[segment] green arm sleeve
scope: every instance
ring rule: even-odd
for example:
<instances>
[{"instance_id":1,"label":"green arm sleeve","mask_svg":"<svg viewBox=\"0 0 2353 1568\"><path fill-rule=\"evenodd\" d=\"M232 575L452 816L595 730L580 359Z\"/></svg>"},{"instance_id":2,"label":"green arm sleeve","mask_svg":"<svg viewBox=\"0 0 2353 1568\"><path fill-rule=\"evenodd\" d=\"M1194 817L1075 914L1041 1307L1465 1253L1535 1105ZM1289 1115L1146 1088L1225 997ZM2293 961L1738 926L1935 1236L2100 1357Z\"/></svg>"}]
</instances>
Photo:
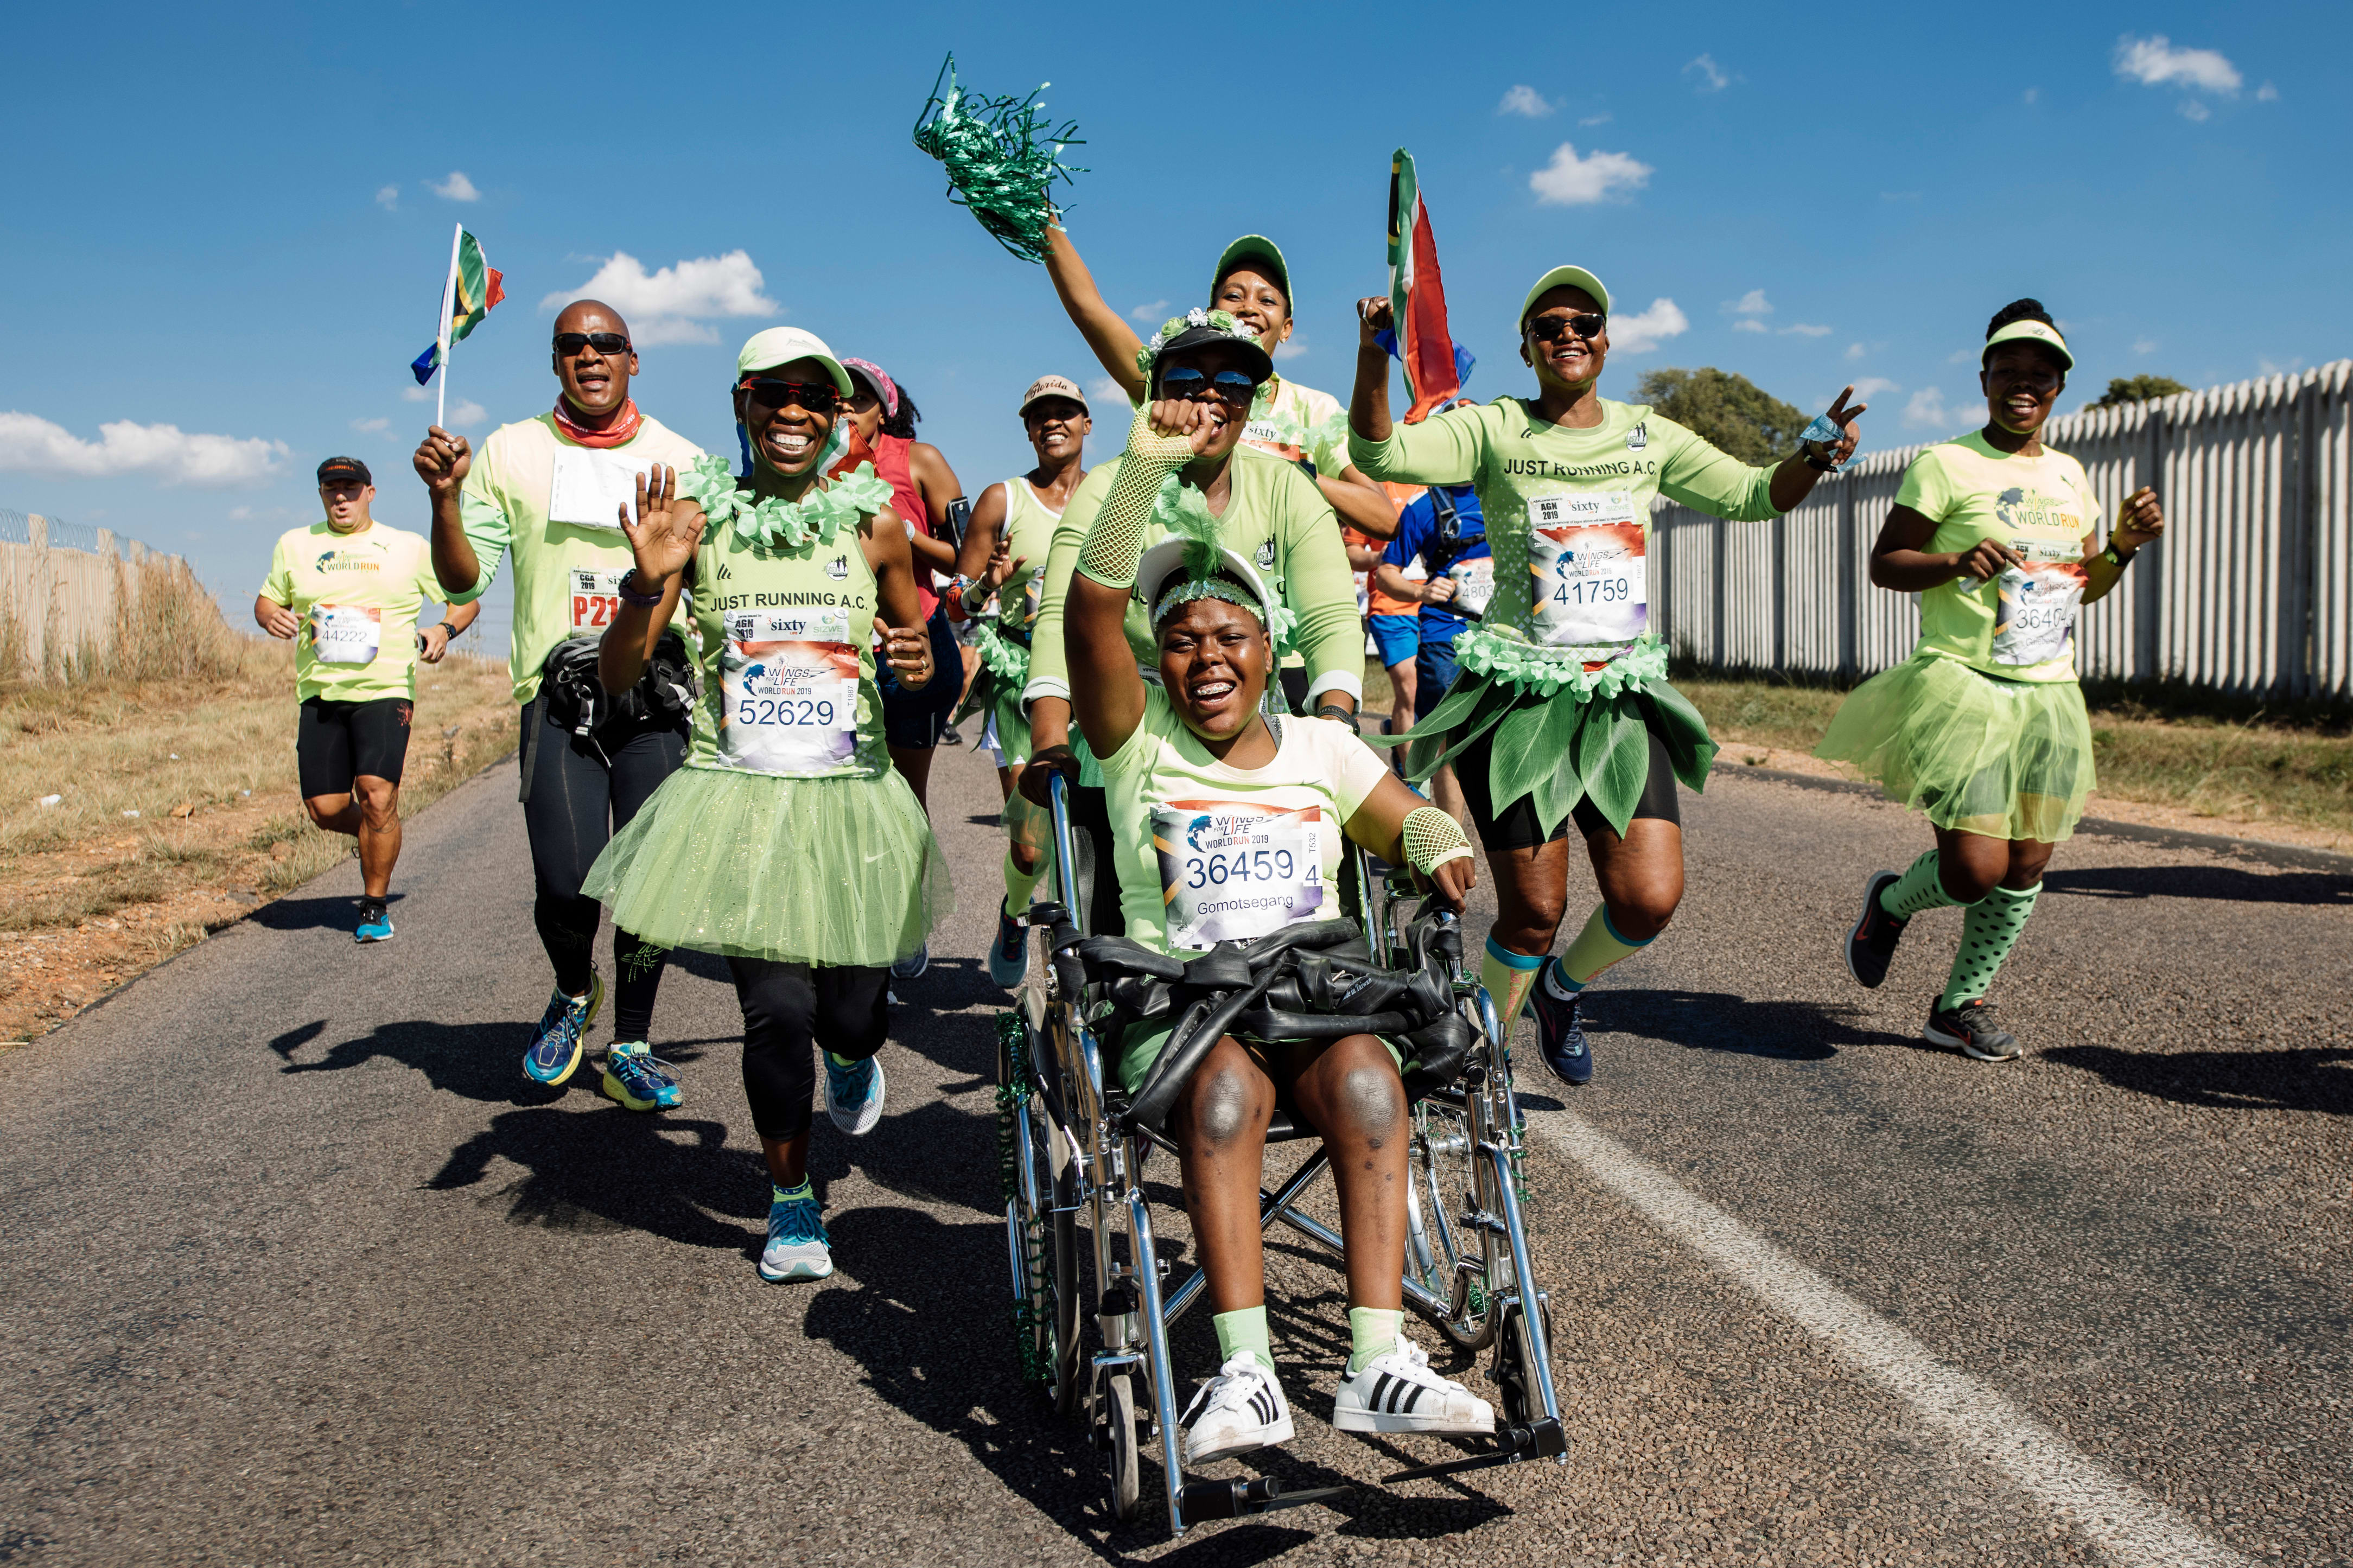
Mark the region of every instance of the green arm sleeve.
<instances>
[{"instance_id":1,"label":"green arm sleeve","mask_svg":"<svg viewBox=\"0 0 2353 1568\"><path fill-rule=\"evenodd\" d=\"M1311 694L1336 690L1361 700L1365 635L1356 602L1353 575L1335 515L1319 489L1293 467L1285 474L1287 493L1300 497L1300 504L1285 506L1286 600L1297 620L1292 639L1308 668Z\"/></svg>"},{"instance_id":2,"label":"green arm sleeve","mask_svg":"<svg viewBox=\"0 0 2353 1568\"><path fill-rule=\"evenodd\" d=\"M1769 497L1774 466L1752 467L1734 458L1685 427L1653 413L1646 418L1652 444L1668 447L1660 458L1660 491L1672 500L1714 516L1731 521L1761 521L1778 515Z\"/></svg>"},{"instance_id":3,"label":"green arm sleeve","mask_svg":"<svg viewBox=\"0 0 2353 1568\"><path fill-rule=\"evenodd\" d=\"M1152 515L1154 502L1166 476L1180 469L1192 457L1190 443L1183 437L1161 437L1152 432L1141 409L1135 416L1109 493L1091 525L1081 552L1079 569L1095 582L1113 588L1133 587L1143 548L1144 536Z\"/></svg>"},{"instance_id":4,"label":"green arm sleeve","mask_svg":"<svg viewBox=\"0 0 2353 1568\"><path fill-rule=\"evenodd\" d=\"M1499 410L1489 406L1451 410L1417 425L1394 424L1388 440L1370 442L1350 430L1347 453L1356 469L1372 479L1432 485L1461 484L1474 481L1487 448L1486 418L1501 416Z\"/></svg>"},{"instance_id":5,"label":"green arm sleeve","mask_svg":"<svg viewBox=\"0 0 2353 1568\"><path fill-rule=\"evenodd\" d=\"M460 495L460 516L463 531L476 552L480 574L471 588L449 595L448 602L454 604L472 603L489 589L511 542L512 529L503 509L489 499L468 489Z\"/></svg>"},{"instance_id":6,"label":"green arm sleeve","mask_svg":"<svg viewBox=\"0 0 2353 1568\"><path fill-rule=\"evenodd\" d=\"M1064 602L1083 542L1107 489L1092 490L1083 483L1055 526L1046 563L1039 574L1040 596L1039 611L1031 629L1029 676L1021 697L1025 704L1040 697L1068 698L1067 660L1063 644Z\"/></svg>"}]
</instances>

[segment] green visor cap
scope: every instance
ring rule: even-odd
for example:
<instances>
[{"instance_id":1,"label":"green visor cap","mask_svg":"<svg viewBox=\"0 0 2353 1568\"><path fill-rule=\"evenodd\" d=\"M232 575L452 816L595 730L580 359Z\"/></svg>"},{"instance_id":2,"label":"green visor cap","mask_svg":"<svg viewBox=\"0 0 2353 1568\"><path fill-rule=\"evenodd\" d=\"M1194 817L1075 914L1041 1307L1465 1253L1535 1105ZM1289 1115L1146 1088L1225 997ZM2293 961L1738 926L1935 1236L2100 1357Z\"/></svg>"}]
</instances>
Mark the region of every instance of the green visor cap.
<instances>
[{"instance_id":1,"label":"green visor cap","mask_svg":"<svg viewBox=\"0 0 2353 1568\"><path fill-rule=\"evenodd\" d=\"M1560 266L1550 269L1540 278L1525 296L1518 320L1523 325L1543 294L1556 287L1572 287L1581 289L1595 300L1605 316L1610 311L1609 293L1598 278L1586 268L1573 266Z\"/></svg>"},{"instance_id":2,"label":"green visor cap","mask_svg":"<svg viewBox=\"0 0 2353 1568\"><path fill-rule=\"evenodd\" d=\"M1270 264L1273 279L1289 301L1294 299L1286 262L1280 249L1271 239L1260 235L1245 235L1231 242L1220 255L1213 278L1210 298L1213 304L1219 289L1229 274L1241 265L1251 262L1262 263L1252 269L1264 271Z\"/></svg>"},{"instance_id":3,"label":"green visor cap","mask_svg":"<svg viewBox=\"0 0 2353 1568\"><path fill-rule=\"evenodd\" d=\"M737 381L756 372L774 369L801 359L815 359L824 365L841 397L854 397L856 389L850 375L823 340L804 330L793 327L777 327L763 331L745 342L737 360Z\"/></svg>"},{"instance_id":4,"label":"green visor cap","mask_svg":"<svg viewBox=\"0 0 2353 1568\"><path fill-rule=\"evenodd\" d=\"M2074 363L2062 335L2053 328L2039 321L2025 319L2010 323L1993 333L1987 341L1981 363L1993 348L2007 342L2030 341L2042 344L2057 354L2065 369L2072 371Z\"/></svg>"}]
</instances>

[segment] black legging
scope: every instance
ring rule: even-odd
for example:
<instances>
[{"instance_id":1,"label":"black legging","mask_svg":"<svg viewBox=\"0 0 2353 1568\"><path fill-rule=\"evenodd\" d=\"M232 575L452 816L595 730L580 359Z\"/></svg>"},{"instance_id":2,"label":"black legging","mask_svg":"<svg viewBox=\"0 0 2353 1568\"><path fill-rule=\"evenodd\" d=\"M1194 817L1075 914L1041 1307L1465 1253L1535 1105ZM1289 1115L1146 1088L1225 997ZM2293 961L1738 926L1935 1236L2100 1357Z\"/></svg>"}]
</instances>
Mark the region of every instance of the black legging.
<instances>
[{"instance_id":1,"label":"black legging","mask_svg":"<svg viewBox=\"0 0 2353 1568\"><path fill-rule=\"evenodd\" d=\"M764 1140L792 1140L809 1131L816 1079L814 1048L822 1048L849 1060L865 1060L880 1051L887 1034L888 967L819 968L758 959L728 959L744 1019L744 1080L755 1130Z\"/></svg>"},{"instance_id":2,"label":"black legging","mask_svg":"<svg viewBox=\"0 0 2353 1568\"><path fill-rule=\"evenodd\" d=\"M592 982L594 940L600 915L597 901L580 896L586 873L613 834L629 822L658 786L682 761L686 740L682 731L630 726L580 738L545 716L545 701L536 699L522 708L521 721L525 773L522 796L536 883L534 921L561 990L571 996L585 994ZM666 953L617 929L614 941L616 1041L647 1040Z\"/></svg>"}]
</instances>

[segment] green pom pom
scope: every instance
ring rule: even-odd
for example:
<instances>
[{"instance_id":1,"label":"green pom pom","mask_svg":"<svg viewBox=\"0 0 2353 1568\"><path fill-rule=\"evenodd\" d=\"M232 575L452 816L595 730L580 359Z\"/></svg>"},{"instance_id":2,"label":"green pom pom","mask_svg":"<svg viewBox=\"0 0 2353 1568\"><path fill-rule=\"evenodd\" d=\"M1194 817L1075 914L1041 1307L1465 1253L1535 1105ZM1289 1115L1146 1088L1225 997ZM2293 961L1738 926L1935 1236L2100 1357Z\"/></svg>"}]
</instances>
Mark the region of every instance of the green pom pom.
<instances>
[{"instance_id":1,"label":"green pom pom","mask_svg":"<svg viewBox=\"0 0 2353 1568\"><path fill-rule=\"evenodd\" d=\"M1047 248L1046 233L1053 208L1050 194L1053 181L1088 171L1060 161L1065 147L1081 144L1072 121L1053 131L1038 94L1046 86L1020 99L973 95L955 82L952 53L947 58L913 132L915 146L942 163L947 173L950 200L965 206L1003 247L1022 259L1042 263Z\"/></svg>"},{"instance_id":2,"label":"green pom pom","mask_svg":"<svg viewBox=\"0 0 2353 1568\"><path fill-rule=\"evenodd\" d=\"M1209 513L1203 492L1198 488L1183 486L1178 473L1171 473L1164 479L1153 504L1153 519L1170 535L1186 541L1184 558L1187 576L1199 581L1215 577L1222 566L1222 534L1218 520Z\"/></svg>"}]
</instances>

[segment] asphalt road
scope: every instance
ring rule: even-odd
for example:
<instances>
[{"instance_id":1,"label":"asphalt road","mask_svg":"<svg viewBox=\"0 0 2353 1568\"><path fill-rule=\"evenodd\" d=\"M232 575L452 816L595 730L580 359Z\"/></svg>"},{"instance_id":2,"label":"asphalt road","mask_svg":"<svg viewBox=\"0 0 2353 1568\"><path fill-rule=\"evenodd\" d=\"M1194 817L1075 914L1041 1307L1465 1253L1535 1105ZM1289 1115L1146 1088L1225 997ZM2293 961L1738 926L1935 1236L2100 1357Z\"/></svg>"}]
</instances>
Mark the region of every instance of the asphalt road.
<instances>
[{"instance_id":1,"label":"asphalt road","mask_svg":"<svg viewBox=\"0 0 2353 1568\"><path fill-rule=\"evenodd\" d=\"M351 864L170 963L0 1066L0 1563L1158 1562L2353 1563L2347 1328L2353 1272L2353 875L2094 834L2065 846L1999 997L2033 1054L2006 1067L1971 1063L1916 1038L1959 917L1924 917L1879 994L1855 988L1836 956L1863 873L1917 852L1920 825L1868 798L1731 774L1686 802L1691 892L1671 932L1596 988L1598 1081L1575 1094L1532 1081L1536 1268L1552 1292L1573 1461L1378 1489L1416 1440L1368 1445L1324 1425L1345 1318L1337 1272L1282 1242L1271 1256L1272 1319L1301 1436L1256 1463L1295 1484L1366 1483L1346 1501L1188 1532L1106 1523L1094 1452L1036 1410L1011 1376L991 1108L993 991L979 965L997 885L994 779L968 752L944 752L934 805L964 897L941 955L894 1016L889 1115L871 1138L815 1142L839 1272L821 1286L763 1287L753 1271L766 1196L735 1068L739 1016L720 965L687 956L665 983L658 1048L683 1065L686 1104L657 1118L524 1080L518 1058L546 995L510 763L411 825L392 944L357 951L347 936ZM1182 1381L1211 1370L1205 1314L1178 1332Z\"/></svg>"}]
</instances>

